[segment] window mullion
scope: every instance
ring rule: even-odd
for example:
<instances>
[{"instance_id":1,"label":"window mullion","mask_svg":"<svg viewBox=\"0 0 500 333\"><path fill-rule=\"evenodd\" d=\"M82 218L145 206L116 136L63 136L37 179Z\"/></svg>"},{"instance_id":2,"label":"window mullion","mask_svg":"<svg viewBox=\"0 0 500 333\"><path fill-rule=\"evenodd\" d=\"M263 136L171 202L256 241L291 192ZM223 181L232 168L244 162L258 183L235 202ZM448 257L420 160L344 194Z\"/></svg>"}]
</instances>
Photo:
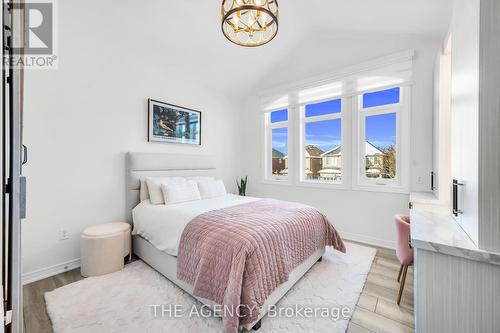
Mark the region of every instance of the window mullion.
<instances>
[{"instance_id":1,"label":"window mullion","mask_svg":"<svg viewBox=\"0 0 500 333\"><path fill-rule=\"evenodd\" d=\"M394 113L398 113L401 109L401 107L400 106L396 107L392 106L392 107L377 108L371 109L362 109L358 112L362 112L361 113L368 116L379 115Z\"/></svg>"},{"instance_id":2,"label":"window mullion","mask_svg":"<svg viewBox=\"0 0 500 333\"><path fill-rule=\"evenodd\" d=\"M267 128L272 129L280 128L284 128L289 127L290 122L288 121L284 122L280 122L269 124L268 123Z\"/></svg>"},{"instance_id":3,"label":"window mullion","mask_svg":"<svg viewBox=\"0 0 500 333\"><path fill-rule=\"evenodd\" d=\"M323 121L328 120L341 119L342 117L342 113L340 112L341 113L330 114L317 116L311 117L304 117L304 119L303 119L305 123Z\"/></svg>"}]
</instances>

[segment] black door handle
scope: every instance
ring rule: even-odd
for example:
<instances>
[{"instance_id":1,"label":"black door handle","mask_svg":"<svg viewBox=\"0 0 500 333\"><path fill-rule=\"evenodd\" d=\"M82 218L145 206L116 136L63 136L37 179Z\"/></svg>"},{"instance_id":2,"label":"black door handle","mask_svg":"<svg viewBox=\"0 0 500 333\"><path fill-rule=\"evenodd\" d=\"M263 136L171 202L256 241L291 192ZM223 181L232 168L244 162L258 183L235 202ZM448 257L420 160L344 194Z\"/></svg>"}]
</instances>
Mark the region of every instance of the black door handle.
<instances>
[{"instance_id":1,"label":"black door handle","mask_svg":"<svg viewBox=\"0 0 500 333\"><path fill-rule=\"evenodd\" d=\"M23 154L22 165L26 164L28 160L28 150L27 146L23 144L22 146Z\"/></svg>"}]
</instances>

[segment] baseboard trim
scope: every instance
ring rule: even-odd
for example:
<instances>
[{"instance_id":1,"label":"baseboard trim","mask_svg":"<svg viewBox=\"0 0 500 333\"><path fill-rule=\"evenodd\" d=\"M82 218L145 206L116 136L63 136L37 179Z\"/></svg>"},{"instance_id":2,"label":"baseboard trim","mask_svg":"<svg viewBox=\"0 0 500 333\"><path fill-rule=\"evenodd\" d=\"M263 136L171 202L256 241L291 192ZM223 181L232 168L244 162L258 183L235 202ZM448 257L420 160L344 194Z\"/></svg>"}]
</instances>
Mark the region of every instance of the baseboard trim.
<instances>
[{"instance_id":1,"label":"baseboard trim","mask_svg":"<svg viewBox=\"0 0 500 333\"><path fill-rule=\"evenodd\" d=\"M25 285L37 281L71 270L81 267L80 257L72 260L51 266L23 274L22 277L22 284ZM344 239L363 243L391 249L395 249L395 242L376 238L364 235L351 233L347 232L340 232L340 233Z\"/></svg>"},{"instance_id":2,"label":"baseboard trim","mask_svg":"<svg viewBox=\"0 0 500 333\"><path fill-rule=\"evenodd\" d=\"M75 269L81 266L80 257L69 261L51 266L23 274L22 277L22 284L25 285L49 277L71 270Z\"/></svg>"},{"instance_id":3,"label":"baseboard trim","mask_svg":"<svg viewBox=\"0 0 500 333\"><path fill-rule=\"evenodd\" d=\"M356 234L347 232L340 232L340 235L345 239L377 246L386 248L391 249L395 249L395 242L382 239L375 238L373 237L360 234Z\"/></svg>"}]
</instances>

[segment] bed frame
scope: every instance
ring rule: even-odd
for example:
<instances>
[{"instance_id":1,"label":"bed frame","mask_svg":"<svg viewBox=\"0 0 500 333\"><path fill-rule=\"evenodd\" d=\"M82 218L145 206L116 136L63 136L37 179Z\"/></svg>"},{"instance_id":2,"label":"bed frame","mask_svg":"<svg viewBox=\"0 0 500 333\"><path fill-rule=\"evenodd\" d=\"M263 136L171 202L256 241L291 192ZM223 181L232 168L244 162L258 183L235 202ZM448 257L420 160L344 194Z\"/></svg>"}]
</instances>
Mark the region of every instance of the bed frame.
<instances>
[{"instance_id":1,"label":"bed frame","mask_svg":"<svg viewBox=\"0 0 500 333\"><path fill-rule=\"evenodd\" d=\"M127 191L126 198L127 202L126 206L129 223L132 223L132 209L139 203L140 179L150 176L155 177L170 177L209 176L220 177L212 157L204 155L191 155L148 153L127 153L126 160L127 167L126 184ZM177 279L177 258L159 250L142 237L135 235L133 239L133 253L182 289L201 302L210 306L216 304L209 300L193 296L193 286ZM325 250L324 248L317 251L292 271L289 276L289 280L278 287L267 299L257 320L252 323L241 326L245 329L259 329L262 317L267 313L268 306L275 305L316 262L321 260Z\"/></svg>"}]
</instances>

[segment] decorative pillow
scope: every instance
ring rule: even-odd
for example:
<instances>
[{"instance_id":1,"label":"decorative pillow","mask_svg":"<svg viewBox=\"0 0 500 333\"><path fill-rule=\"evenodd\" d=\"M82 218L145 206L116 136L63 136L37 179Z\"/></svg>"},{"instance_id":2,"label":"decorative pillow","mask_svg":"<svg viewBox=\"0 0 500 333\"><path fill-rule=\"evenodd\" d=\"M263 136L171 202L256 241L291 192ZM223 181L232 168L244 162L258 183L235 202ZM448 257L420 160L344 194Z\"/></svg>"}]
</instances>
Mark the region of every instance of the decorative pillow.
<instances>
[{"instance_id":1,"label":"decorative pillow","mask_svg":"<svg viewBox=\"0 0 500 333\"><path fill-rule=\"evenodd\" d=\"M162 192L161 185L164 184L179 183L186 182L186 179L182 177L146 177L147 190L149 194L149 198L152 204L165 204L164 198Z\"/></svg>"},{"instance_id":2,"label":"decorative pillow","mask_svg":"<svg viewBox=\"0 0 500 333\"><path fill-rule=\"evenodd\" d=\"M197 183L194 181L189 180L182 182L174 182L160 185L161 187L166 205L190 201L200 200L201 198Z\"/></svg>"},{"instance_id":3,"label":"decorative pillow","mask_svg":"<svg viewBox=\"0 0 500 333\"><path fill-rule=\"evenodd\" d=\"M149 199L149 195L147 186L146 181L146 179L141 179L140 182L140 200L141 202L147 199Z\"/></svg>"},{"instance_id":4,"label":"decorative pillow","mask_svg":"<svg viewBox=\"0 0 500 333\"><path fill-rule=\"evenodd\" d=\"M223 196L227 194L223 181L219 179L220 180L215 180L211 179L213 180L204 180L198 181L198 186L201 196L202 199L206 199L216 197Z\"/></svg>"}]
</instances>

